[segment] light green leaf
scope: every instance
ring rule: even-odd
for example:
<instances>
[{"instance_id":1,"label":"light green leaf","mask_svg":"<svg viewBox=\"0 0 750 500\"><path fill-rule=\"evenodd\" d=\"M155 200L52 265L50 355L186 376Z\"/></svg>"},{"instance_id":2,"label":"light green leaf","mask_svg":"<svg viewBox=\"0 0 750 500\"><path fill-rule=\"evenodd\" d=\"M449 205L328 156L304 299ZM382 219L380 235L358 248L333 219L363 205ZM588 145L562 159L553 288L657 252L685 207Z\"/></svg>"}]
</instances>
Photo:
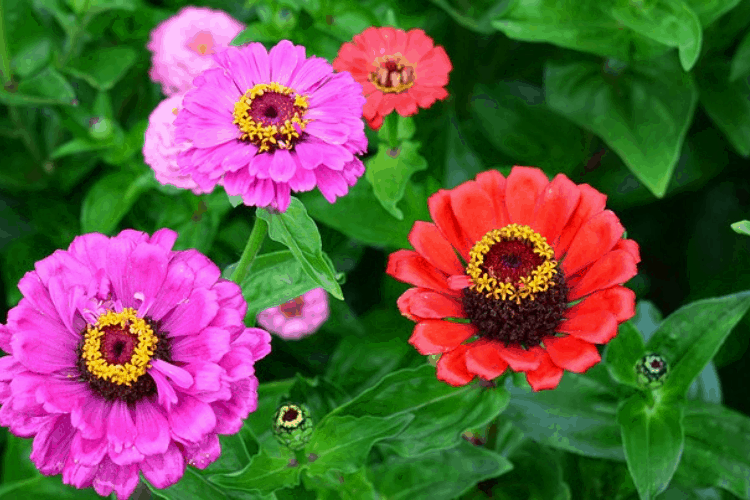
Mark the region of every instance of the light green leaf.
<instances>
[{"instance_id":1,"label":"light green leaf","mask_svg":"<svg viewBox=\"0 0 750 500\"><path fill-rule=\"evenodd\" d=\"M391 456L382 463L372 468L369 474L377 490L383 497L392 500L451 500L457 498L478 482L504 474L513 468L512 463L498 453L479 447L474 446L464 441L456 447L427 454L414 458L403 458L396 456Z\"/></svg>"},{"instance_id":2,"label":"light green leaf","mask_svg":"<svg viewBox=\"0 0 750 500\"><path fill-rule=\"evenodd\" d=\"M63 76L52 67L48 67L35 75L20 82L15 92L10 92L4 89L0 90L0 102L8 105L23 106L68 105L73 105L76 96L72 87Z\"/></svg>"},{"instance_id":3,"label":"light green leaf","mask_svg":"<svg viewBox=\"0 0 750 500\"><path fill-rule=\"evenodd\" d=\"M101 48L76 60L64 69L69 73L84 80L95 88L104 91L111 89L127 72L137 59L137 52L132 48L125 46Z\"/></svg>"},{"instance_id":4,"label":"light green leaf","mask_svg":"<svg viewBox=\"0 0 750 500\"><path fill-rule=\"evenodd\" d=\"M212 476L210 482L222 488L246 492L255 490L262 495L267 495L279 489L292 487L299 484L302 467L291 462L292 456L288 450L282 449L275 440L268 440L258 455L255 455L249 465L240 471L230 474L223 474ZM196 498L212 498L208 496L199 496Z\"/></svg>"},{"instance_id":5,"label":"light green leaf","mask_svg":"<svg viewBox=\"0 0 750 500\"><path fill-rule=\"evenodd\" d=\"M268 223L268 233L270 238L287 246L310 278L339 300L343 300L342 290L336 280L336 273L329 259L325 258L322 248L322 244L316 224L308 215L304 205L293 196L286 212L273 214L264 209L257 209L257 216Z\"/></svg>"},{"instance_id":6,"label":"light green leaf","mask_svg":"<svg viewBox=\"0 0 750 500\"><path fill-rule=\"evenodd\" d=\"M376 156L366 161L366 171L365 176L372 186L374 195L391 215L399 220L404 220L403 212L395 205L403 198L409 179L413 173L427 169L427 162L419 153L420 142L403 141L397 149L389 149L385 143L381 143Z\"/></svg>"},{"instance_id":7,"label":"light green leaf","mask_svg":"<svg viewBox=\"0 0 750 500\"><path fill-rule=\"evenodd\" d=\"M456 388L436 379L434 367L427 365L414 369L403 369L387 376L378 384L365 391L351 401L334 410L327 418L348 415L358 417L370 415L382 418L394 418L400 415L413 414L415 418L400 435L387 441L401 456L414 456L436 450L452 447L458 442L463 431L486 424L500 413L508 405L508 394L503 388L483 389L475 385Z\"/></svg>"},{"instance_id":8,"label":"light green leaf","mask_svg":"<svg viewBox=\"0 0 750 500\"><path fill-rule=\"evenodd\" d=\"M81 229L83 233L98 232L109 234L113 232L120 221L127 213L140 195L148 189L154 181L152 172L146 172L139 176L130 171L125 170L103 176L89 189L83 200L81 210Z\"/></svg>"},{"instance_id":9,"label":"light green leaf","mask_svg":"<svg viewBox=\"0 0 750 500\"><path fill-rule=\"evenodd\" d=\"M708 114L739 154L746 157L750 156L750 83L749 79L739 79L730 84L727 80L727 70L726 65L711 65L709 70L698 79L701 103Z\"/></svg>"},{"instance_id":10,"label":"light green leaf","mask_svg":"<svg viewBox=\"0 0 750 500\"><path fill-rule=\"evenodd\" d=\"M678 48L680 61L684 70L689 71L695 64L700 54L702 39L702 30L699 18L682 0L653 0L648 2L625 0L617 0L610 8L609 13L614 19L638 33L665 45Z\"/></svg>"},{"instance_id":11,"label":"light green leaf","mask_svg":"<svg viewBox=\"0 0 750 500\"><path fill-rule=\"evenodd\" d=\"M680 308L661 323L657 331L647 345L647 350L662 355L670 365L670 371L663 385L659 390L663 397L673 400L684 396L691 384L717 352L732 329L740 320L750 306L750 291L720 297L697 301Z\"/></svg>"},{"instance_id":12,"label":"light green leaf","mask_svg":"<svg viewBox=\"0 0 750 500\"><path fill-rule=\"evenodd\" d=\"M630 321L619 325L618 335L607 344L605 360L607 368L612 378L621 383L633 387L638 388L637 376L635 368L636 363L645 355L645 344L642 335Z\"/></svg>"},{"instance_id":13,"label":"light green leaf","mask_svg":"<svg viewBox=\"0 0 750 500\"><path fill-rule=\"evenodd\" d=\"M15 52L11 62L11 67L13 72L22 78L26 78L32 75L46 65L49 61L52 52L53 40L47 36L41 35L27 41L20 49Z\"/></svg>"},{"instance_id":14,"label":"light green leaf","mask_svg":"<svg viewBox=\"0 0 750 500\"><path fill-rule=\"evenodd\" d=\"M52 159L56 159L75 154L86 153L103 149L105 149L110 145L106 142L97 141L81 138L75 138L58 147L52 152L50 156Z\"/></svg>"},{"instance_id":15,"label":"light green leaf","mask_svg":"<svg viewBox=\"0 0 750 500\"><path fill-rule=\"evenodd\" d=\"M91 489L79 490L71 486L65 485L61 482L61 476L46 476L38 475L29 479L7 483L0 485L0 498L15 499L23 498L25 500L48 500L51 498L62 500L71 500L87 499L96 500L102 498Z\"/></svg>"},{"instance_id":16,"label":"light green leaf","mask_svg":"<svg viewBox=\"0 0 750 500\"><path fill-rule=\"evenodd\" d=\"M665 193L682 148L683 142L694 113L698 92L689 74L684 73L674 59L669 55L655 63L632 65L616 76L603 73L600 65L592 62L548 63L545 72L547 101L550 107L567 118L599 135L623 160L636 177L648 187L655 196L662 197Z\"/></svg>"},{"instance_id":17,"label":"light green leaf","mask_svg":"<svg viewBox=\"0 0 750 500\"><path fill-rule=\"evenodd\" d=\"M739 234L750 236L750 220L739 221L730 225L732 229Z\"/></svg>"},{"instance_id":18,"label":"light green leaf","mask_svg":"<svg viewBox=\"0 0 750 500\"><path fill-rule=\"evenodd\" d=\"M312 476L306 473L303 477L303 483L307 488L315 491L316 495L316 500L378 500L379 498L372 484L366 475L366 467L363 467L353 473L347 474L332 470L322 475Z\"/></svg>"},{"instance_id":19,"label":"light green leaf","mask_svg":"<svg viewBox=\"0 0 750 500\"><path fill-rule=\"evenodd\" d=\"M663 404L650 405L642 394L636 393L618 407L617 418L621 426L622 438L628 467L642 500L650 500L667 488L678 465L681 456L685 438L682 422L684 409L679 405Z\"/></svg>"}]
</instances>

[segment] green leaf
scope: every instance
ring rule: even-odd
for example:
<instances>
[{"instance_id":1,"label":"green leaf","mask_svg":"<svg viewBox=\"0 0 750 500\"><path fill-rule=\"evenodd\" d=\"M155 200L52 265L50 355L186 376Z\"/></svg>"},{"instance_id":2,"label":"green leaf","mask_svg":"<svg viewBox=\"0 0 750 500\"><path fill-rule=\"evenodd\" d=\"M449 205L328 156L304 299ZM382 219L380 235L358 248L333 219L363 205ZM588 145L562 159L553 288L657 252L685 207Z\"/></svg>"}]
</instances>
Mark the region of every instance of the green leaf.
<instances>
[{"instance_id":1,"label":"green leaf","mask_svg":"<svg viewBox=\"0 0 750 500\"><path fill-rule=\"evenodd\" d=\"M125 170L110 174L101 178L89 189L83 200L81 210L81 229L83 233L98 232L109 234L113 232L122 218L126 215L141 193L147 190L153 181L153 173L149 171L139 176L130 171Z\"/></svg>"},{"instance_id":2,"label":"green leaf","mask_svg":"<svg viewBox=\"0 0 750 500\"><path fill-rule=\"evenodd\" d=\"M620 156L631 171L659 198L664 195L679 157L683 142L694 113L698 92L690 78L669 55L655 63L633 65L617 76L603 72L600 64L584 61L564 64L548 63L545 69L547 102L551 108L583 127L587 128L598 135Z\"/></svg>"},{"instance_id":3,"label":"green leaf","mask_svg":"<svg viewBox=\"0 0 750 500\"><path fill-rule=\"evenodd\" d=\"M432 2L442 8L453 18L455 22L467 29L487 35L492 34L493 28L491 23L492 19L501 14L509 5L513 3L506 0L482 0L462 5L463 13L452 6L450 0L432 0Z\"/></svg>"},{"instance_id":4,"label":"green leaf","mask_svg":"<svg viewBox=\"0 0 750 500\"><path fill-rule=\"evenodd\" d=\"M111 89L127 72L137 59L137 53L133 48L126 46L118 46L100 49L76 60L64 69L69 73L84 80L92 86L103 91Z\"/></svg>"},{"instance_id":5,"label":"green leaf","mask_svg":"<svg viewBox=\"0 0 750 500\"><path fill-rule=\"evenodd\" d=\"M477 174L486 169L485 168L480 158L468 143L461 131L461 127L455 111L451 111L447 118L450 123L447 128L447 145L444 183L447 188L452 188L462 183L475 178Z\"/></svg>"},{"instance_id":6,"label":"green leaf","mask_svg":"<svg viewBox=\"0 0 750 500\"><path fill-rule=\"evenodd\" d=\"M703 27L707 27L727 12L737 6L742 0L684 0L686 5L697 14Z\"/></svg>"},{"instance_id":7,"label":"green leaf","mask_svg":"<svg viewBox=\"0 0 750 500\"><path fill-rule=\"evenodd\" d=\"M750 33L748 33L742 40L738 46L732 59L729 80L731 81L735 81L745 76L750 75Z\"/></svg>"},{"instance_id":8,"label":"green leaf","mask_svg":"<svg viewBox=\"0 0 750 500\"><path fill-rule=\"evenodd\" d=\"M427 204L427 194L425 186L411 182L407 183L404 196L400 204L405 216L403 220L397 221L384 209L373 193L372 186L366 182L359 182L352 187L347 195L336 200L335 204L328 203L319 193L306 193L299 197L315 219L351 237L368 244L378 246L405 247L409 244L407 236L416 220L430 220Z\"/></svg>"},{"instance_id":9,"label":"green leaf","mask_svg":"<svg viewBox=\"0 0 750 500\"><path fill-rule=\"evenodd\" d=\"M303 377L298 373L292 386L288 392L289 400L295 403L305 404L309 410L314 423L321 422L325 416L342 403L350 398L335 384L325 379L317 377L310 379Z\"/></svg>"},{"instance_id":10,"label":"green leaf","mask_svg":"<svg viewBox=\"0 0 750 500\"><path fill-rule=\"evenodd\" d=\"M686 395L687 399L704 401L710 403L717 404L721 404L722 400L722 391L721 384L713 359L706 366L699 376L692 383Z\"/></svg>"},{"instance_id":11,"label":"green leaf","mask_svg":"<svg viewBox=\"0 0 750 500\"><path fill-rule=\"evenodd\" d=\"M91 499L91 500L102 499L90 488L80 490L62 483L59 475L50 477L39 475L29 479L7 483L0 485L0 498L6 498L13 499L22 498L25 500L48 500L51 498L62 500L68 500Z\"/></svg>"},{"instance_id":12,"label":"green leaf","mask_svg":"<svg viewBox=\"0 0 750 500\"><path fill-rule=\"evenodd\" d=\"M372 468L369 475L381 496L390 500L451 500L456 498L480 481L502 475L512 469L513 465L500 454L480 447L476 447L464 441L456 447L427 454L414 458L403 458L396 456L391 456L382 463Z\"/></svg>"},{"instance_id":13,"label":"green leaf","mask_svg":"<svg viewBox=\"0 0 750 500\"><path fill-rule=\"evenodd\" d=\"M647 350L663 355L671 367L663 386L659 390L664 397L672 399L683 397L691 384L717 352L732 329L742 318L750 306L750 291L697 301L680 308L661 323L657 331L647 345Z\"/></svg>"},{"instance_id":14,"label":"green leaf","mask_svg":"<svg viewBox=\"0 0 750 500\"><path fill-rule=\"evenodd\" d=\"M409 414L400 414L385 418L366 416L358 418L350 416L334 416L327 418L315 427L312 437L305 450L315 455L315 460L308 464L308 470L311 475L321 475L332 469L348 473L353 473L363 465L374 443L393 436L402 431L414 417Z\"/></svg>"},{"instance_id":15,"label":"green leaf","mask_svg":"<svg viewBox=\"0 0 750 500\"><path fill-rule=\"evenodd\" d=\"M330 471L324 475L311 476L308 474L303 475L303 484L316 492L315 500L376 500L379 498L372 484L366 475L366 467L362 467L356 472L349 474L343 474L337 471Z\"/></svg>"},{"instance_id":16,"label":"green leaf","mask_svg":"<svg viewBox=\"0 0 750 500\"><path fill-rule=\"evenodd\" d=\"M105 142L96 141L80 138L75 138L56 148L50 155L51 159L56 159L75 154L86 153L108 148L109 144Z\"/></svg>"},{"instance_id":17,"label":"green leaf","mask_svg":"<svg viewBox=\"0 0 750 500\"><path fill-rule=\"evenodd\" d=\"M10 92L4 89L0 90L0 102L8 105L17 106L71 105L73 105L76 96L74 90L64 77L52 67L48 67L35 75L20 82L15 92Z\"/></svg>"},{"instance_id":18,"label":"green leaf","mask_svg":"<svg viewBox=\"0 0 750 500\"><path fill-rule=\"evenodd\" d=\"M562 452L548 448L530 440L526 440L508 456L513 465L513 470L499 478L496 488L509 498L518 499L541 500L572 500L570 486L566 483L561 462Z\"/></svg>"},{"instance_id":19,"label":"green leaf","mask_svg":"<svg viewBox=\"0 0 750 500\"><path fill-rule=\"evenodd\" d=\"M87 13L91 16L110 10L124 10L131 11L135 10L137 4L135 0L67 0L71 6L78 14Z\"/></svg>"},{"instance_id":20,"label":"green leaf","mask_svg":"<svg viewBox=\"0 0 750 500\"><path fill-rule=\"evenodd\" d=\"M174 248L176 250L181 250L193 248L203 253L208 253L216 236L221 221L231 207L225 194L218 190L210 194L198 197L181 189L173 203L169 203L159 215L157 222L157 227L168 227L174 229L179 235Z\"/></svg>"},{"instance_id":21,"label":"green leaf","mask_svg":"<svg viewBox=\"0 0 750 500\"><path fill-rule=\"evenodd\" d=\"M2 466L2 483L9 483L18 482L37 477L39 472L29 458L32 448L33 439L23 439L4 431L5 437L5 448L3 453Z\"/></svg>"},{"instance_id":22,"label":"green leaf","mask_svg":"<svg viewBox=\"0 0 750 500\"><path fill-rule=\"evenodd\" d=\"M404 369L387 375L376 385L365 391L351 401L331 412L327 418L346 415L360 417L369 415L384 418L394 418L400 415L413 414L415 418L400 435L387 441L401 456L414 456L436 450L452 447L460 440L461 433L467 429L484 425L498 415L508 405L508 394L503 388L483 389L475 385L456 388L436 379L434 367L427 365L414 369Z\"/></svg>"},{"instance_id":23,"label":"green leaf","mask_svg":"<svg viewBox=\"0 0 750 500\"><path fill-rule=\"evenodd\" d=\"M281 448L275 440L268 440L258 455L255 455L249 465L242 470L235 473L211 476L211 482L222 488L244 491L256 490L262 495L268 495L278 489L292 487L299 484L302 467L298 465L293 465L290 461L292 457L289 451ZM212 498L207 495L199 498Z\"/></svg>"},{"instance_id":24,"label":"green leaf","mask_svg":"<svg viewBox=\"0 0 750 500\"><path fill-rule=\"evenodd\" d=\"M541 89L518 82L502 82L490 88L478 84L471 98L471 110L483 129L485 138L497 149L519 163L535 165L560 172L569 171L584 161L584 138L581 130L549 109L545 103Z\"/></svg>"},{"instance_id":25,"label":"green leaf","mask_svg":"<svg viewBox=\"0 0 750 500\"><path fill-rule=\"evenodd\" d=\"M642 500L650 500L667 488L678 465L683 449L685 438L682 422L683 416L683 406L671 404L658 404L652 407L641 393L635 393L618 407L617 418L621 426L622 437L628 468Z\"/></svg>"},{"instance_id":26,"label":"green leaf","mask_svg":"<svg viewBox=\"0 0 750 500\"><path fill-rule=\"evenodd\" d=\"M322 244L316 224L308 215L304 205L292 196L291 203L285 213L273 214L264 209L257 209L257 216L268 223L268 233L270 238L287 246L310 278L339 300L343 300L342 290L336 280L336 273L329 259L326 259L322 249Z\"/></svg>"},{"instance_id":27,"label":"green leaf","mask_svg":"<svg viewBox=\"0 0 750 500\"><path fill-rule=\"evenodd\" d=\"M730 225L732 229L739 234L750 236L750 220L739 221Z\"/></svg>"},{"instance_id":28,"label":"green leaf","mask_svg":"<svg viewBox=\"0 0 750 500\"><path fill-rule=\"evenodd\" d=\"M404 220L403 212L395 205L403 198L409 179L413 173L427 169L427 162L419 153L420 142L403 141L397 149L389 149L385 143L380 144L377 154L366 162L366 171L365 176L372 186L374 195L391 215L399 220Z\"/></svg>"},{"instance_id":29,"label":"green leaf","mask_svg":"<svg viewBox=\"0 0 750 500\"><path fill-rule=\"evenodd\" d=\"M273 416L295 382L295 379L283 380L263 383L258 386L258 406L256 410L249 415L245 422L243 429L249 431L260 443L265 443L270 440L273 441L272 434L272 428Z\"/></svg>"},{"instance_id":30,"label":"green leaf","mask_svg":"<svg viewBox=\"0 0 750 500\"><path fill-rule=\"evenodd\" d=\"M702 30L699 18L682 0L653 0L648 2L625 0L617 0L608 12L614 19L638 33L665 45L678 48L680 61L684 70L689 71L695 64L700 54L702 39Z\"/></svg>"},{"instance_id":31,"label":"green leaf","mask_svg":"<svg viewBox=\"0 0 750 500\"><path fill-rule=\"evenodd\" d=\"M674 480L696 488L720 487L729 491L740 498L750 498L750 420L747 416L719 405L713 405L695 402L687 402L683 424L685 429L685 444L683 456Z\"/></svg>"},{"instance_id":32,"label":"green leaf","mask_svg":"<svg viewBox=\"0 0 750 500\"><path fill-rule=\"evenodd\" d=\"M635 367L636 364L646 353L644 340L641 334L631 322L627 322L620 325L617 336L607 344L605 360L607 368L612 378L620 383L637 388L639 387Z\"/></svg>"},{"instance_id":33,"label":"green leaf","mask_svg":"<svg viewBox=\"0 0 750 500\"><path fill-rule=\"evenodd\" d=\"M566 373L555 390L535 393L529 388L508 387L512 398L502 417L509 419L529 437L540 443L575 453L593 457L620 460L624 459L619 426L616 420L617 404L623 395L612 383L605 368L600 364L587 371L585 375Z\"/></svg>"},{"instance_id":34,"label":"green leaf","mask_svg":"<svg viewBox=\"0 0 750 500\"><path fill-rule=\"evenodd\" d=\"M701 102L707 113L716 124L739 154L746 157L750 156L750 82L746 79L739 79L731 83L727 81L727 70L726 65L712 65L698 80Z\"/></svg>"},{"instance_id":35,"label":"green leaf","mask_svg":"<svg viewBox=\"0 0 750 500\"><path fill-rule=\"evenodd\" d=\"M11 68L13 72L22 78L27 78L42 68L49 62L52 52L53 40L44 34L27 41L19 50L15 52L11 62Z\"/></svg>"}]
</instances>

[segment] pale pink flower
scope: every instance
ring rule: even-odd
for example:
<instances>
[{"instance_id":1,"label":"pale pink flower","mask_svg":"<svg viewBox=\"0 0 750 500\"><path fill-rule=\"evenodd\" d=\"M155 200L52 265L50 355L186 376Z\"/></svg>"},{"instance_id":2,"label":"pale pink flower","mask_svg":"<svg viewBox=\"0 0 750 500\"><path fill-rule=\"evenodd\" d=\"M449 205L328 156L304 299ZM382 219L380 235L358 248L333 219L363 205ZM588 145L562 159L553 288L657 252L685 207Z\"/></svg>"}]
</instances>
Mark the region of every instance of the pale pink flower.
<instances>
[{"instance_id":1,"label":"pale pink flower","mask_svg":"<svg viewBox=\"0 0 750 500\"><path fill-rule=\"evenodd\" d=\"M188 6L179 11L176 15L159 24L151 33L147 47L152 53L152 66L148 74L154 82L161 84L163 93L168 96L191 89L193 79L203 71L214 66L213 54L225 47L244 29L244 25L222 11Z\"/></svg>"},{"instance_id":2,"label":"pale pink flower","mask_svg":"<svg viewBox=\"0 0 750 500\"><path fill-rule=\"evenodd\" d=\"M314 333L327 319L329 315L328 295L323 288L317 288L307 292L301 296L284 303L278 306L267 309L259 313L257 318L259 325L287 340L296 340Z\"/></svg>"}]
</instances>

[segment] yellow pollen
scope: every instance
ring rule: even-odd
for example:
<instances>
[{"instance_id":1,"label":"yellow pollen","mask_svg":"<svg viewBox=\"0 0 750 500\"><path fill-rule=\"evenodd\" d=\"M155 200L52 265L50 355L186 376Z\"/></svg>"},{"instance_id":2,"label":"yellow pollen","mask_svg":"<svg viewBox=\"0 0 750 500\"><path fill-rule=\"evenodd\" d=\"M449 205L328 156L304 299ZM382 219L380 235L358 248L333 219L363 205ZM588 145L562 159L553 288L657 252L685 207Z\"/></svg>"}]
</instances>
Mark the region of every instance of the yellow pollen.
<instances>
[{"instance_id":1,"label":"yellow pollen","mask_svg":"<svg viewBox=\"0 0 750 500\"><path fill-rule=\"evenodd\" d=\"M129 386L151 367L150 361L154 353L158 339L151 328L143 318L138 318L134 309L126 308L120 313L108 311L100 316L95 325L88 325L84 338L82 358L86 360L86 368L92 375L119 385L125 385ZM124 364L111 364L107 362L102 353L102 340L105 334L104 329L108 327L115 327L127 331L139 340L133 352L130 361Z\"/></svg>"},{"instance_id":2,"label":"yellow pollen","mask_svg":"<svg viewBox=\"0 0 750 500\"><path fill-rule=\"evenodd\" d=\"M259 147L259 152L269 151L272 145L279 149L290 149L293 145L293 139L298 138L301 132L311 120L302 118L308 107L307 97L295 93L292 89L274 82L269 84L257 84L252 88L246 91L235 105L233 114L234 118L233 123L237 125L241 133L239 138L253 143ZM294 115L280 126L274 125L266 125L256 121L249 115L249 111L255 98L261 96L267 92L274 92L278 94L289 95L294 94L294 104L295 110Z\"/></svg>"},{"instance_id":3,"label":"yellow pollen","mask_svg":"<svg viewBox=\"0 0 750 500\"><path fill-rule=\"evenodd\" d=\"M558 272L558 262L553 259L554 251L544 238L526 225L511 224L499 229L493 229L483 236L472 248L469 253L470 261L465 271L472 279L471 289L498 300L514 300L519 304L522 299L535 300L534 294L547 291L550 287L555 285L553 278ZM509 241L522 241L529 245L534 253L546 260L532 270L529 275L520 277L517 283L511 283L507 281L499 281L481 269L485 256L490 250L494 244Z\"/></svg>"}]
</instances>

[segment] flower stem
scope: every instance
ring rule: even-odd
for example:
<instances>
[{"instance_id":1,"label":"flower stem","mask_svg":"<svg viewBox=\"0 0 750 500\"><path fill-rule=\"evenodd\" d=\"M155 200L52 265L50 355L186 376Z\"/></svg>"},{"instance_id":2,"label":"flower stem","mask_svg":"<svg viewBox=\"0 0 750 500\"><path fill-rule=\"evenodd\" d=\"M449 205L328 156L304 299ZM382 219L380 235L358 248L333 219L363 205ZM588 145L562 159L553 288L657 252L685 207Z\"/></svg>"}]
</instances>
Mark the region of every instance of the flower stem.
<instances>
[{"instance_id":1,"label":"flower stem","mask_svg":"<svg viewBox=\"0 0 750 500\"><path fill-rule=\"evenodd\" d=\"M230 280L241 286L253 261L263 242L267 231L267 223L256 215L255 222L240 259L230 278Z\"/></svg>"},{"instance_id":2,"label":"flower stem","mask_svg":"<svg viewBox=\"0 0 750 500\"><path fill-rule=\"evenodd\" d=\"M398 116L395 111L386 116L385 120L387 121L388 135L389 149L397 149L399 145L398 134Z\"/></svg>"}]
</instances>

